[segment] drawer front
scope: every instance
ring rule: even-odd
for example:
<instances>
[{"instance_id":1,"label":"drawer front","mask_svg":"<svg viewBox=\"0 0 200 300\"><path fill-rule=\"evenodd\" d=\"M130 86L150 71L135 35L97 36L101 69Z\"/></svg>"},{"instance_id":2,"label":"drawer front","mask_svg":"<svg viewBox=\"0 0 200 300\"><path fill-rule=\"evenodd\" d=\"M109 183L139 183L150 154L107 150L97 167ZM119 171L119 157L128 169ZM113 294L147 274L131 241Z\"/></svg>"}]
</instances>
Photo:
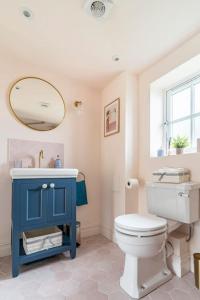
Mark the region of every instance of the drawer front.
<instances>
[{"instance_id":1,"label":"drawer front","mask_svg":"<svg viewBox=\"0 0 200 300\"><path fill-rule=\"evenodd\" d=\"M75 204L76 196L76 187L75 180L73 179L60 179L58 180L53 180L49 182L48 195L48 208L47 221L51 223L54 222L63 222L70 221L72 217L75 217L74 212L75 207L76 209L76 202Z\"/></svg>"},{"instance_id":2,"label":"drawer front","mask_svg":"<svg viewBox=\"0 0 200 300\"><path fill-rule=\"evenodd\" d=\"M41 225L45 224L46 220L46 212L47 194L47 190L46 186L43 187L44 182L42 180L41 182L35 181L37 182L31 181L33 182L26 183L22 183L20 186L20 191L19 193L20 197L19 201L20 207L20 220L21 226L26 226L30 227L36 225Z\"/></svg>"}]
</instances>

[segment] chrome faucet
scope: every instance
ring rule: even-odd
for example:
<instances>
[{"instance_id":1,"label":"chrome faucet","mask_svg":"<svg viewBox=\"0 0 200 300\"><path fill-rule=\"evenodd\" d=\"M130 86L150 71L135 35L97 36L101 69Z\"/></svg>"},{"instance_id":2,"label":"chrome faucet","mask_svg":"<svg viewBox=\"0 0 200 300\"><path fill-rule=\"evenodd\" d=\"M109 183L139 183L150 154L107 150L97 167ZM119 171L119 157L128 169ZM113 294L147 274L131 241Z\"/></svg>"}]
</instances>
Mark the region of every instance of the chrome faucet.
<instances>
[{"instance_id":1,"label":"chrome faucet","mask_svg":"<svg viewBox=\"0 0 200 300\"><path fill-rule=\"evenodd\" d=\"M41 160L44 159L44 152L42 149L39 153L39 168L41 168Z\"/></svg>"}]
</instances>

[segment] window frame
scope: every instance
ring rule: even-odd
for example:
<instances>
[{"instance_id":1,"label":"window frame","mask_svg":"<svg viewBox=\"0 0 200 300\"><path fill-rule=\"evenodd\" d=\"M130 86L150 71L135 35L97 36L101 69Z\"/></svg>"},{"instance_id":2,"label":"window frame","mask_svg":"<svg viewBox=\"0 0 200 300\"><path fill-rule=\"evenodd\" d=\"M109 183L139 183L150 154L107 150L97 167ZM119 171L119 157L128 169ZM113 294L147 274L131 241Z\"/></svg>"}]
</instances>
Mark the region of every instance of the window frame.
<instances>
[{"instance_id":1,"label":"window frame","mask_svg":"<svg viewBox=\"0 0 200 300\"><path fill-rule=\"evenodd\" d=\"M196 150L196 145L194 148L194 120L196 117L200 117L200 112L195 113L194 108L195 110L195 96L194 87L195 85L200 83L200 74L198 74L198 75L176 85L164 91L164 98L163 105L164 103L163 112L163 146L167 155L169 148L169 140L172 135L172 125L176 123L178 123L185 120L190 120L190 129L191 143L191 147L188 148L188 152L195 152ZM190 114L184 117L179 118L175 120L171 120L172 109L171 106L171 97L175 94L182 91L190 87L191 88L190 105Z\"/></svg>"}]
</instances>

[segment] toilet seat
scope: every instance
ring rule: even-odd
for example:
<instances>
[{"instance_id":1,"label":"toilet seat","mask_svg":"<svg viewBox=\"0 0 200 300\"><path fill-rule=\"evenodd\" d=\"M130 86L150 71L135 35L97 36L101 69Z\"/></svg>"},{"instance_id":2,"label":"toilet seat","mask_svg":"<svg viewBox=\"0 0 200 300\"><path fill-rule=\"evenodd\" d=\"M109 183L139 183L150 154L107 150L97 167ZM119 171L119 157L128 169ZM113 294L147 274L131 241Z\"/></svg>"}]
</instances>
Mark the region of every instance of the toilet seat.
<instances>
[{"instance_id":1,"label":"toilet seat","mask_svg":"<svg viewBox=\"0 0 200 300\"><path fill-rule=\"evenodd\" d=\"M129 214L125 215L122 215L116 218L115 221L115 229L121 233L128 235L136 236L141 237L146 237L158 235L163 233L166 232L167 228L167 220L151 215Z\"/></svg>"}]
</instances>

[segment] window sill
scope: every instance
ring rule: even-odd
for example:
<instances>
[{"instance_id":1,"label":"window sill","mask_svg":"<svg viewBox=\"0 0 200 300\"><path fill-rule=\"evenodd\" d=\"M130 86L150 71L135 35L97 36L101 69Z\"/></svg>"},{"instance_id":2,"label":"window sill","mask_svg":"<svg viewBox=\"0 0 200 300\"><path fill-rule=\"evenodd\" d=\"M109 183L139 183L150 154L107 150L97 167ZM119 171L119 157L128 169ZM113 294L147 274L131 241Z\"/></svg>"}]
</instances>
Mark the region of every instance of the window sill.
<instances>
[{"instance_id":1,"label":"window sill","mask_svg":"<svg viewBox=\"0 0 200 300\"><path fill-rule=\"evenodd\" d=\"M184 157L186 154L186 156L189 155L193 155L195 154L200 155L200 152L196 152L198 151L195 149L192 149L188 150L181 154L176 154L175 151L169 154L170 155L159 156L161 157L156 156L152 156L149 158L154 159L164 159L168 157Z\"/></svg>"}]
</instances>

